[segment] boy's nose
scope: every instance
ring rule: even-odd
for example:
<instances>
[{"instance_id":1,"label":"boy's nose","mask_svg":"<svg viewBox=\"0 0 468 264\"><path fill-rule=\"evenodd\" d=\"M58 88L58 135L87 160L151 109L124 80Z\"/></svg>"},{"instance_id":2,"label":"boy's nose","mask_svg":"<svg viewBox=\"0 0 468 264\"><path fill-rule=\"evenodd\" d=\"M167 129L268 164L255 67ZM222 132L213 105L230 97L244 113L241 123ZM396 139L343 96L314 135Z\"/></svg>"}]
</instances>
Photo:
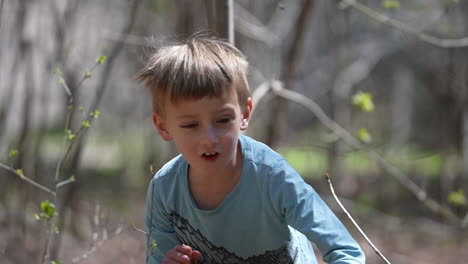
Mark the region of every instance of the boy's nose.
<instances>
[{"instance_id":1,"label":"boy's nose","mask_svg":"<svg viewBox=\"0 0 468 264\"><path fill-rule=\"evenodd\" d=\"M204 131L203 136L203 143L209 145L217 144L218 142L218 133L216 129L212 126L208 126L206 130Z\"/></svg>"}]
</instances>

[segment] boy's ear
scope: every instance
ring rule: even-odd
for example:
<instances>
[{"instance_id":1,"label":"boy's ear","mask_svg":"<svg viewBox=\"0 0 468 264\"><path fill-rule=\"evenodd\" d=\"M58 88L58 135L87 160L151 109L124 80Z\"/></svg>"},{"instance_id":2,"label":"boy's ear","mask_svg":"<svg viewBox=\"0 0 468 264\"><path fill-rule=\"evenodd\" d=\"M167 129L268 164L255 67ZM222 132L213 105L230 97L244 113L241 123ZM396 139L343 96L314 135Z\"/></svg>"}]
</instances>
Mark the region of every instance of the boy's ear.
<instances>
[{"instance_id":1,"label":"boy's ear","mask_svg":"<svg viewBox=\"0 0 468 264\"><path fill-rule=\"evenodd\" d=\"M171 141L172 139L172 137L167 129L166 124L161 116L154 112L153 113L153 122L157 130L163 139L163 140L167 141Z\"/></svg>"},{"instance_id":2,"label":"boy's ear","mask_svg":"<svg viewBox=\"0 0 468 264\"><path fill-rule=\"evenodd\" d=\"M245 108L243 109L242 113L242 117L240 129L242 130L246 130L247 129L249 120L250 120L251 114L253 107L252 99L250 96L247 100L247 104Z\"/></svg>"}]
</instances>

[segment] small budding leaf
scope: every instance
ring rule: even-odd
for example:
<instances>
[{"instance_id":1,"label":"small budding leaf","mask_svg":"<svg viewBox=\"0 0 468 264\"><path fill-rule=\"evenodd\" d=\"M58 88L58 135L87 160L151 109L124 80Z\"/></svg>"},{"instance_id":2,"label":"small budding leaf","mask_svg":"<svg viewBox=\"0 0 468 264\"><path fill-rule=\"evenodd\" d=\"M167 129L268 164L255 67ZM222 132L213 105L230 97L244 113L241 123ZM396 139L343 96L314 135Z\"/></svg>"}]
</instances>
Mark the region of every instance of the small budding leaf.
<instances>
[{"instance_id":1,"label":"small budding leaf","mask_svg":"<svg viewBox=\"0 0 468 264\"><path fill-rule=\"evenodd\" d=\"M371 94L367 92L362 92L360 91L352 96L352 104L360 109L365 112L370 112L374 110L375 108L374 104L372 100L372 94Z\"/></svg>"},{"instance_id":2,"label":"small budding leaf","mask_svg":"<svg viewBox=\"0 0 468 264\"><path fill-rule=\"evenodd\" d=\"M66 133L67 139L71 141L75 138L76 135L72 133L72 132L71 130L67 130Z\"/></svg>"},{"instance_id":3,"label":"small budding leaf","mask_svg":"<svg viewBox=\"0 0 468 264\"><path fill-rule=\"evenodd\" d=\"M86 72L85 70L84 77L85 79L90 78L91 78L91 73L88 69Z\"/></svg>"},{"instance_id":4,"label":"small budding leaf","mask_svg":"<svg viewBox=\"0 0 468 264\"><path fill-rule=\"evenodd\" d=\"M55 74L59 76L62 76L63 74L63 73L60 67L58 66L56 66L55 70Z\"/></svg>"},{"instance_id":5,"label":"small budding leaf","mask_svg":"<svg viewBox=\"0 0 468 264\"><path fill-rule=\"evenodd\" d=\"M16 169L15 172L22 178L24 178L25 177L23 171L23 169Z\"/></svg>"},{"instance_id":6,"label":"small budding leaf","mask_svg":"<svg viewBox=\"0 0 468 264\"><path fill-rule=\"evenodd\" d=\"M98 118L100 114L100 112L97 108L95 111L91 113L91 116L94 118Z\"/></svg>"},{"instance_id":7,"label":"small budding leaf","mask_svg":"<svg viewBox=\"0 0 468 264\"><path fill-rule=\"evenodd\" d=\"M79 106L79 111L84 111L84 106L82 105Z\"/></svg>"},{"instance_id":8,"label":"small budding leaf","mask_svg":"<svg viewBox=\"0 0 468 264\"><path fill-rule=\"evenodd\" d=\"M97 59L97 63L100 64L104 63L106 61L107 57L108 56L100 55Z\"/></svg>"},{"instance_id":9,"label":"small budding leaf","mask_svg":"<svg viewBox=\"0 0 468 264\"><path fill-rule=\"evenodd\" d=\"M88 120L84 121L82 124L83 128L89 128L90 126L90 121Z\"/></svg>"},{"instance_id":10,"label":"small budding leaf","mask_svg":"<svg viewBox=\"0 0 468 264\"><path fill-rule=\"evenodd\" d=\"M10 149L9 156L11 158L15 158L17 156L18 152L16 149L12 149L11 151Z\"/></svg>"},{"instance_id":11,"label":"small budding leaf","mask_svg":"<svg viewBox=\"0 0 468 264\"><path fill-rule=\"evenodd\" d=\"M449 203L450 203L456 206L463 207L467 206L468 202L466 197L464 194L464 190L460 189L460 190L449 193L448 198Z\"/></svg>"},{"instance_id":12,"label":"small budding leaf","mask_svg":"<svg viewBox=\"0 0 468 264\"><path fill-rule=\"evenodd\" d=\"M386 9L396 9L400 8L400 1L394 0L384 0L386 1L382 1L382 6Z\"/></svg>"},{"instance_id":13,"label":"small budding leaf","mask_svg":"<svg viewBox=\"0 0 468 264\"><path fill-rule=\"evenodd\" d=\"M56 225L53 230L54 230L54 233L59 234L59 229Z\"/></svg>"},{"instance_id":14,"label":"small budding leaf","mask_svg":"<svg viewBox=\"0 0 468 264\"><path fill-rule=\"evenodd\" d=\"M372 137L371 135L366 128L360 128L358 132L358 137L362 142L366 143L370 143L372 141Z\"/></svg>"},{"instance_id":15,"label":"small budding leaf","mask_svg":"<svg viewBox=\"0 0 468 264\"><path fill-rule=\"evenodd\" d=\"M151 243L151 252L154 253L155 252L157 248L157 244L155 240L152 240Z\"/></svg>"},{"instance_id":16,"label":"small budding leaf","mask_svg":"<svg viewBox=\"0 0 468 264\"><path fill-rule=\"evenodd\" d=\"M67 108L68 111L71 111L73 109L73 105L68 105Z\"/></svg>"}]
</instances>

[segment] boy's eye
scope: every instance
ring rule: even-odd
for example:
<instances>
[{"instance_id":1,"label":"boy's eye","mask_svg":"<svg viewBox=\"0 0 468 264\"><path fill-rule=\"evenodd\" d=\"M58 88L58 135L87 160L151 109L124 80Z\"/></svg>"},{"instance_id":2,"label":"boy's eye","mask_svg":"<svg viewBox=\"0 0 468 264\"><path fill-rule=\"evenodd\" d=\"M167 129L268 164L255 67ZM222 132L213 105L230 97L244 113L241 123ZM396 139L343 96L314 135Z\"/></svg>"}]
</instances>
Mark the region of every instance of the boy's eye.
<instances>
[{"instance_id":1,"label":"boy's eye","mask_svg":"<svg viewBox=\"0 0 468 264\"><path fill-rule=\"evenodd\" d=\"M222 124L230 122L232 119L233 118L227 117L226 118L222 118L217 121L218 123L222 123Z\"/></svg>"},{"instance_id":2,"label":"boy's eye","mask_svg":"<svg viewBox=\"0 0 468 264\"><path fill-rule=\"evenodd\" d=\"M189 129L192 128L196 128L198 125L195 123L189 123L191 124L187 124L181 125L181 128L185 128Z\"/></svg>"}]
</instances>

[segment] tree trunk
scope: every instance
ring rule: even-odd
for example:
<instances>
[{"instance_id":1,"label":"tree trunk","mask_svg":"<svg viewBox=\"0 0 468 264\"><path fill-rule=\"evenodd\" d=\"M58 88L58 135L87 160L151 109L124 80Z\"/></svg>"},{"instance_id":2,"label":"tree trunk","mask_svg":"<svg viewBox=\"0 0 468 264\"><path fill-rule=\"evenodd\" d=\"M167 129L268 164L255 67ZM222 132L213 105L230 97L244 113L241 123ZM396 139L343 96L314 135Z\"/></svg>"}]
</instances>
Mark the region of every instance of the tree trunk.
<instances>
[{"instance_id":1,"label":"tree trunk","mask_svg":"<svg viewBox=\"0 0 468 264\"><path fill-rule=\"evenodd\" d=\"M285 89L293 89L294 81L293 76L296 71L296 69L301 52L308 19L313 10L313 0L305 0L302 8L297 18L296 27L291 45L286 55L285 67L283 69L281 79L283 80ZM283 134L286 126L286 113L287 103L285 99L281 97L274 97L272 105L272 109L270 119L267 125L267 134L265 143L271 147L275 147L277 145L279 137Z\"/></svg>"},{"instance_id":2,"label":"tree trunk","mask_svg":"<svg viewBox=\"0 0 468 264\"><path fill-rule=\"evenodd\" d=\"M343 195L349 195L355 191L356 187L354 183L353 176L345 171L344 164L346 146L343 142L339 141L332 142L328 154L328 170L335 179L338 192ZM345 129L349 130L351 123L350 95L352 86L346 87L341 87L339 78L335 78L331 93L330 111L334 121L341 125ZM335 46L336 58L336 77L344 70L346 66L350 64L349 43L347 35L348 29L348 23L345 11L338 8L336 8L335 28L336 30L334 42L338 44Z\"/></svg>"},{"instance_id":3,"label":"tree trunk","mask_svg":"<svg viewBox=\"0 0 468 264\"><path fill-rule=\"evenodd\" d=\"M405 65L399 65L393 77L393 92L392 115L391 140L391 146L402 146L407 143L411 133L412 125L412 118L413 110L412 106L414 91L414 83L411 71Z\"/></svg>"}]
</instances>

